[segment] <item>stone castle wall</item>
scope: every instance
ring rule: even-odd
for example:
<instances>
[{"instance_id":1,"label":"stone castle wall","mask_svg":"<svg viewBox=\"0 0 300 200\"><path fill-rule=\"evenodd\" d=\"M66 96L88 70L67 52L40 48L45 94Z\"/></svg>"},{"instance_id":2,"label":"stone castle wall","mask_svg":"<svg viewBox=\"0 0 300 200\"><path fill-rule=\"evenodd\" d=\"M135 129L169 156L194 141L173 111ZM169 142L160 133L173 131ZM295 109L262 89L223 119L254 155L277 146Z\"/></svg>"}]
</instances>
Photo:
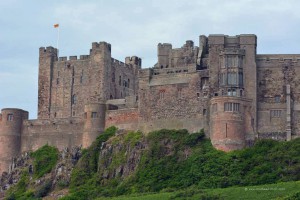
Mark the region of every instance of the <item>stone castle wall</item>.
<instances>
[{"instance_id":1,"label":"stone castle wall","mask_svg":"<svg viewBox=\"0 0 300 200\"><path fill-rule=\"evenodd\" d=\"M87 148L105 128L114 125L121 129L132 130L140 130L145 133L162 128L175 129L187 129L191 132L196 132L203 128L215 147L221 150L226 151L243 148L252 144L254 140L261 138L270 138L278 140L289 140L300 136L300 84L298 75L300 71L300 55L256 55L257 39L255 35L244 34L235 36L219 35L200 36L198 47L190 39L180 48L173 48L171 44L166 43L158 44L157 49L158 62L151 68L141 69L141 59L135 56L125 58L124 62L111 57L111 45L105 42L93 43L89 55L63 57L57 58L58 50L52 47L40 47L39 52L39 67L38 120L28 120L28 112L18 109L3 109L0 115L0 172L6 169L11 157L16 155L23 151L35 150L45 144L53 145L60 148L82 145Z\"/></svg>"}]
</instances>

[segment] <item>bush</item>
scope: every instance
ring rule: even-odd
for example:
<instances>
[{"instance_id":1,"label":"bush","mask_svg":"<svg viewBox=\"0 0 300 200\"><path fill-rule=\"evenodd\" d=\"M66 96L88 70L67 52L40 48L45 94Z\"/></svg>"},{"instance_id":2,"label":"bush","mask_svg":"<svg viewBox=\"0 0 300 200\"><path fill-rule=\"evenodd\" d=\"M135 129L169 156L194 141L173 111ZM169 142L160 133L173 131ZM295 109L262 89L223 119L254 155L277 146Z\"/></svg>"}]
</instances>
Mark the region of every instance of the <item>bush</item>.
<instances>
[{"instance_id":1,"label":"bush","mask_svg":"<svg viewBox=\"0 0 300 200\"><path fill-rule=\"evenodd\" d=\"M31 155L34 159L34 164L33 162L34 170L34 176L35 178L39 178L43 176L45 174L51 172L51 171L55 166L57 162L58 158L58 152L57 148L50 146L46 145L45 145L36 151L31 154Z\"/></svg>"},{"instance_id":2,"label":"bush","mask_svg":"<svg viewBox=\"0 0 300 200\"><path fill-rule=\"evenodd\" d=\"M45 197L51 189L52 185L52 181L50 180L48 180L36 190L34 196L38 198L43 197Z\"/></svg>"}]
</instances>

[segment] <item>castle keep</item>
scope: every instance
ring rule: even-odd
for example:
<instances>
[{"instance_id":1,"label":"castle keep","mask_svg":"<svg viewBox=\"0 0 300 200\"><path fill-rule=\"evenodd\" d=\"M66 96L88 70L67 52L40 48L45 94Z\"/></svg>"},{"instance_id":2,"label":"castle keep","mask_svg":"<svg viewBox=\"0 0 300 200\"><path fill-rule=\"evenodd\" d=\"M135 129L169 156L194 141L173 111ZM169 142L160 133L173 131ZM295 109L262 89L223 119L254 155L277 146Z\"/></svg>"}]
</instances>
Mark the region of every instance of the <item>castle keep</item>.
<instances>
[{"instance_id":1,"label":"castle keep","mask_svg":"<svg viewBox=\"0 0 300 200\"><path fill-rule=\"evenodd\" d=\"M261 55L256 53L257 39L255 35L239 35L235 36L219 35L211 35L207 37L201 35L196 46L193 41L188 41L180 48L173 48L171 44L158 44L157 51L158 61L152 68L141 68L141 59L135 56L125 58L125 63L111 57L111 45L105 42L93 43L89 55L62 57L58 57L57 49L50 47L39 49L39 80L38 103L38 120L28 120L28 112L20 109L7 108L3 109L0 115L0 172L7 169L12 157L17 155L24 151L35 150L45 144L53 145L60 149L77 145L89 146L94 139L107 127L114 125L121 129L132 130L140 130L146 133L150 131L164 128L171 129L187 129L191 132L196 132L203 128L215 147L220 150L227 151L243 148L252 144L256 138L269 138L279 140L290 140L300 135L300 78L300 55Z\"/></svg>"}]
</instances>

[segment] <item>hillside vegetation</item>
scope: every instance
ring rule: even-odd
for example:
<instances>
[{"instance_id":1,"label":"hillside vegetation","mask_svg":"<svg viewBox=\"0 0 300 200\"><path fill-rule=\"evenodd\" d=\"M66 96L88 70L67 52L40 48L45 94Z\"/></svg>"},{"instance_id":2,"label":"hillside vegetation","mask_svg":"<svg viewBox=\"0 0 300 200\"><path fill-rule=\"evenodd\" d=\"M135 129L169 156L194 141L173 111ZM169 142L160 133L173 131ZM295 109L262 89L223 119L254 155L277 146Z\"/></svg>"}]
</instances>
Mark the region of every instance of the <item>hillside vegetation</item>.
<instances>
[{"instance_id":1,"label":"hillside vegetation","mask_svg":"<svg viewBox=\"0 0 300 200\"><path fill-rule=\"evenodd\" d=\"M140 132L129 132L119 131L114 127L110 127L102 133L89 148L82 151L82 156L72 171L71 180L60 187L52 187L46 191L68 188L69 194L61 199L65 200L105 199L110 197L116 199L233 199L239 195L246 193L245 188L250 188L247 192L248 196L254 195L254 191L261 194L263 199L271 199L277 197L286 197L290 195L289 199L298 199L299 182L283 183L300 180L300 138L287 142L279 142L271 140L258 140L253 147L227 153L214 149L202 130L196 133L189 134L187 130L165 130L155 131L145 135ZM20 196L19 189L23 190L21 196L28 195L28 190L23 185L28 185L25 173L22 184L18 183L9 193L11 197ZM275 190L272 197L265 191L249 190L254 187L283 188L286 190ZM39 177L43 174L50 171L41 166L41 170L37 170L35 177ZM31 191L30 198L35 199L39 197L35 191ZM279 186L266 184L276 184Z\"/></svg>"},{"instance_id":2,"label":"hillside vegetation","mask_svg":"<svg viewBox=\"0 0 300 200\"><path fill-rule=\"evenodd\" d=\"M217 150L212 147L210 140L205 139L203 130L197 133L190 134L185 130L162 130L152 132L145 136L138 132L131 132L123 135L113 136L115 129L111 128L98 138L96 142L85 152L81 160L72 174L70 190L70 195L62 199L93 199L100 195L104 197L163 191L173 191L190 187L192 186L199 189L212 188L223 188L235 186L246 186L267 184L300 180L300 138L289 142L279 142L271 140L262 140L257 142L252 148L226 153ZM119 168L124 169L131 161L129 152L136 147L140 148L141 142L144 147L140 154L138 165L133 172L124 177L121 173L117 173ZM112 136L108 142L112 145L108 148L120 150L110 153L110 160L105 163L101 163L101 154L98 160L94 154L99 151L102 142L109 138L106 135Z\"/></svg>"}]
</instances>

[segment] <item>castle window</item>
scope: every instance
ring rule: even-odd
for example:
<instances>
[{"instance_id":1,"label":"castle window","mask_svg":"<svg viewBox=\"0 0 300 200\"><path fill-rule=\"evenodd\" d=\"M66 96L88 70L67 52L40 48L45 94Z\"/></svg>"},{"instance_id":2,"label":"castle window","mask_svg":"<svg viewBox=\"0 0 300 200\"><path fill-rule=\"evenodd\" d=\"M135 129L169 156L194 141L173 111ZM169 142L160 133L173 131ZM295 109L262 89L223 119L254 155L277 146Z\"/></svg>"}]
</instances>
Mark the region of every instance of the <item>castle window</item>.
<instances>
[{"instance_id":1,"label":"castle window","mask_svg":"<svg viewBox=\"0 0 300 200\"><path fill-rule=\"evenodd\" d=\"M55 119L57 117L57 113L55 111L54 115Z\"/></svg>"},{"instance_id":2,"label":"castle window","mask_svg":"<svg viewBox=\"0 0 300 200\"><path fill-rule=\"evenodd\" d=\"M182 88L178 88L178 98L182 98Z\"/></svg>"},{"instance_id":3,"label":"castle window","mask_svg":"<svg viewBox=\"0 0 300 200\"><path fill-rule=\"evenodd\" d=\"M228 89L227 91L227 95L230 96L232 96L231 89Z\"/></svg>"},{"instance_id":4,"label":"castle window","mask_svg":"<svg viewBox=\"0 0 300 200\"><path fill-rule=\"evenodd\" d=\"M277 95L275 97L275 103L280 103L280 97L281 96Z\"/></svg>"},{"instance_id":5,"label":"castle window","mask_svg":"<svg viewBox=\"0 0 300 200\"><path fill-rule=\"evenodd\" d=\"M73 111L72 115L75 116L75 111Z\"/></svg>"},{"instance_id":6,"label":"castle window","mask_svg":"<svg viewBox=\"0 0 300 200\"><path fill-rule=\"evenodd\" d=\"M282 111L280 110L271 110L270 113L271 118L280 118L281 116Z\"/></svg>"},{"instance_id":7,"label":"castle window","mask_svg":"<svg viewBox=\"0 0 300 200\"><path fill-rule=\"evenodd\" d=\"M59 84L59 78L57 78L56 83L58 86Z\"/></svg>"},{"instance_id":8,"label":"castle window","mask_svg":"<svg viewBox=\"0 0 300 200\"><path fill-rule=\"evenodd\" d=\"M8 114L7 117L7 121L13 121L14 119L14 118L13 114Z\"/></svg>"},{"instance_id":9,"label":"castle window","mask_svg":"<svg viewBox=\"0 0 300 200\"><path fill-rule=\"evenodd\" d=\"M237 94L236 89L232 89L232 96L237 96Z\"/></svg>"},{"instance_id":10,"label":"castle window","mask_svg":"<svg viewBox=\"0 0 300 200\"><path fill-rule=\"evenodd\" d=\"M209 78L207 77L202 77L201 80L201 87L203 90L205 85L206 87L209 83Z\"/></svg>"},{"instance_id":11,"label":"castle window","mask_svg":"<svg viewBox=\"0 0 300 200\"><path fill-rule=\"evenodd\" d=\"M80 78L80 82L82 85L83 81L83 70L82 70Z\"/></svg>"},{"instance_id":12,"label":"castle window","mask_svg":"<svg viewBox=\"0 0 300 200\"><path fill-rule=\"evenodd\" d=\"M112 82L115 82L115 73L113 73L112 76Z\"/></svg>"},{"instance_id":13,"label":"castle window","mask_svg":"<svg viewBox=\"0 0 300 200\"><path fill-rule=\"evenodd\" d=\"M203 109L203 115L206 115L207 114L207 110L205 109Z\"/></svg>"},{"instance_id":14,"label":"castle window","mask_svg":"<svg viewBox=\"0 0 300 200\"><path fill-rule=\"evenodd\" d=\"M164 98L165 94L165 90L161 90L159 93L159 97L162 101Z\"/></svg>"},{"instance_id":15,"label":"castle window","mask_svg":"<svg viewBox=\"0 0 300 200\"><path fill-rule=\"evenodd\" d=\"M228 68L238 67L239 62L238 61L238 56L228 55L227 57L226 55L225 62L225 67Z\"/></svg>"},{"instance_id":16,"label":"castle window","mask_svg":"<svg viewBox=\"0 0 300 200\"><path fill-rule=\"evenodd\" d=\"M72 103L71 101L72 105L77 103L77 96L74 94L72 97Z\"/></svg>"},{"instance_id":17,"label":"castle window","mask_svg":"<svg viewBox=\"0 0 300 200\"><path fill-rule=\"evenodd\" d=\"M97 118L97 112L92 112L91 114L91 118Z\"/></svg>"},{"instance_id":18,"label":"castle window","mask_svg":"<svg viewBox=\"0 0 300 200\"><path fill-rule=\"evenodd\" d=\"M243 86L243 73L240 72L238 73L239 77L239 85L240 87Z\"/></svg>"},{"instance_id":19,"label":"castle window","mask_svg":"<svg viewBox=\"0 0 300 200\"><path fill-rule=\"evenodd\" d=\"M227 79L228 83L228 85L237 85L237 74L235 73L228 73Z\"/></svg>"},{"instance_id":20,"label":"castle window","mask_svg":"<svg viewBox=\"0 0 300 200\"><path fill-rule=\"evenodd\" d=\"M227 102L225 103L224 104L224 111L228 111L239 112L240 110L240 104L239 103L235 103Z\"/></svg>"}]
</instances>

